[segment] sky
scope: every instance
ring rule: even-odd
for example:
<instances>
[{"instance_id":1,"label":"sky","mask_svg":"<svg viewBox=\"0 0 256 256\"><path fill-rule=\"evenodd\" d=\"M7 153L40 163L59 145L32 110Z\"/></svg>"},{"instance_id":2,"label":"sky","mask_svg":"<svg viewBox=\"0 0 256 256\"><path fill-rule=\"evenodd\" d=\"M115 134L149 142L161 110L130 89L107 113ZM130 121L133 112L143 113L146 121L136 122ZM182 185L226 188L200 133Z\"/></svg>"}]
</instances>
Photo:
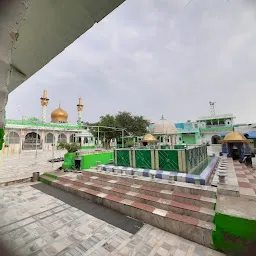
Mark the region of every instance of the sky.
<instances>
[{"instance_id":1,"label":"sky","mask_svg":"<svg viewBox=\"0 0 256 256\"><path fill-rule=\"evenodd\" d=\"M41 109L40 98L46 88L48 92L49 104L47 117L49 122L51 111L57 108L60 102L61 107L69 113L69 123L75 123L77 119L77 110L78 98L82 96L84 106L83 121L95 122L102 116L106 114L114 114L120 111L127 111L137 115L142 115L153 122L159 120L163 114L165 118L173 122L184 122L188 120L195 120L201 116L209 115L209 101L216 101L215 110L217 114L233 113L236 117L235 123L249 123L256 122L255 108L256 92L256 1L251 0L176 0L125 0L127 1L80 37L49 63L10 94L6 110L7 119L19 119L23 116L41 118ZM30 100L26 100L28 93L33 96Z\"/></svg>"}]
</instances>

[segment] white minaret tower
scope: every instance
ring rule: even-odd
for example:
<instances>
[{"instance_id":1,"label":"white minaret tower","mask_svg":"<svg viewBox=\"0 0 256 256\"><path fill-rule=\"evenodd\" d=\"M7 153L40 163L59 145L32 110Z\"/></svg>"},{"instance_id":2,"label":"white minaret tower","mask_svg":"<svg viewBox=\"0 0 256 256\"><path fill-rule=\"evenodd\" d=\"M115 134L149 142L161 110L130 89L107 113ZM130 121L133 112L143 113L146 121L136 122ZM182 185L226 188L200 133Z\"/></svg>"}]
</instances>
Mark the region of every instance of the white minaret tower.
<instances>
[{"instance_id":1,"label":"white minaret tower","mask_svg":"<svg viewBox=\"0 0 256 256\"><path fill-rule=\"evenodd\" d=\"M47 120L46 115L47 117L47 108L49 99L47 97L47 90L44 90L43 95L44 96L39 99L41 99L42 111L42 122L46 122Z\"/></svg>"},{"instance_id":2,"label":"white minaret tower","mask_svg":"<svg viewBox=\"0 0 256 256\"><path fill-rule=\"evenodd\" d=\"M79 104L77 105L78 115L78 122L77 120L78 124L81 124L82 120L82 113L84 105L83 107L82 103L82 99L80 96L79 100Z\"/></svg>"},{"instance_id":3,"label":"white minaret tower","mask_svg":"<svg viewBox=\"0 0 256 256\"><path fill-rule=\"evenodd\" d=\"M212 101L209 102L210 106L210 114L211 116L215 116L215 103L217 102L210 102Z\"/></svg>"}]
</instances>

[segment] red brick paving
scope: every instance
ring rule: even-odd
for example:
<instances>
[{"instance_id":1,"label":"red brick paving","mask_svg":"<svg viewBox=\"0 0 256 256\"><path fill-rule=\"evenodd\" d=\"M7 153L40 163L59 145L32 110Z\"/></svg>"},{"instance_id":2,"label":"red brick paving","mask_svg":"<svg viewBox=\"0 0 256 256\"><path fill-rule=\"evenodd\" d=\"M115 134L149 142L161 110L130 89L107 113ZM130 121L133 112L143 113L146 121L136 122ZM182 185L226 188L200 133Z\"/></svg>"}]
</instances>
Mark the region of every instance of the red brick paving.
<instances>
[{"instance_id":1,"label":"red brick paving","mask_svg":"<svg viewBox=\"0 0 256 256\"><path fill-rule=\"evenodd\" d=\"M236 176L242 178L246 178L246 175L244 174L236 174Z\"/></svg>"},{"instance_id":2,"label":"red brick paving","mask_svg":"<svg viewBox=\"0 0 256 256\"><path fill-rule=\"evenodd\" d=\"M247 193L251 193L248 191L243 190L243 188L251 189L251 192L253 192L254 190L256 197L256 171L252 170L245 165L243 164L236 164L237 166L240 165L239 168L235 168L237 178L244 178L248 180L248 182L239 182L238 180L238 184L241 189L240 190L240 196L247 195ZM253 176L255 178L250 178ZM241 173L242 171L242 175Z\"/></svg>"},{"instance_id":3,"label":"red brick paving","mask_svg":"<svg viewBox=\"0 0 256 256\"><path fill-rule=\"evenodd\" d=\"M175 190L172 194L172 195L182 197L193 199L200 200L201 196L200 195L186 194L181 192L177 192Z\"/></svg>"},{"instance_id":4,"label":"red brick paving","mask_svg":"<svg viewBox=\"0 0 256 256\"><path fill-rule=\"evenodd\" d=\"M142 194L138 194L136 197L147 200L156 202L160 199L159 198L147 195Z\"/></svg>"},{"instance_id":5,"label":"red brick paving","mask_svg":"<svg viewBox=\"0 0 256 256\"><path fill-rule=\"evenodd\" d=\"M103 188L103 185L95 183L94 182L91 186L98 188Z\"/></svg>"},{"instance_id":6,"label":"red brick paving","mask_svg":"<svg viewBox=\"0 0 256 256\"><path fill-rule=\"evenodd\" d=\"M68 183L65 181L57 180L53 182L61 185L64 185Z\"/></svg>"},{"instance_id":7,"label":"red brick paving","mask_svg":"<svg viewBox=\"0 0 256 256\"><path fill-rule=\"evenodd\" d=\"M185 204L174 201L171 201L170 205L174 207L181 208L193 211L199 211L200 207L188 204ZM196 195L188 194L180 192L173 192L173 195L197 200L201 198L201 196L200 195ZM136 200L136 197L139 198L149 201L158 202L159 198L159 197L150 196L145 194L139 194L133 198ZM90 193L88 194L96 195L101 192L97 191L96 192L93 188L97 189L98 188L102 188L105 186L104 185L93 183L92 185L88 185L92 187L92 189L87 189L86 192ZM73 190L76 187L80 189L84 184L85 180L78 180L76 181L70 181L74 184L72 186ZM110 190L121 194L125 194L131 190L125 190L118 188L114 187ZM158 191L156 192L161 191L160 189L147 186L143 186L140 188L144 188L145 190ZM114 184L116 184L129 186L129 188L131 184L120 181ZM110 181L107 179L101 179L101 178L97 180L102 180ZM116 197L111 195L111 199L112 197L114 198ZM63 184L65 184L71 180L68 180L68 181Z\"/></svg>"},{"instance_id":8,"label":"red brick paving","mask_svg":"<svg viewBox=\"0 0 256 256\"><path fill-rule=\"evenodd\" d=\"M109 199L109 200L117 202L120 202L124 199L116 196L111 195L107 195L105 198L105 199Z\"/></svg>"},{"instance_id":9,"label":"red brick paving","mask_svg":"<svg viewBox=\"0 0 256 256\"><path fill-rule=\"evenodd\" d=\"M240 187L247 188L251 188L251 186L249 182L238 182L239 186Z\"/></svg>"},{"instance_id":10,"label":"red brick paving","mask_svg":"<svg viewBox=\"0 0 256 256\"><path fill-rule=\"evenodd\" d=\"M173 213L169 212L168 213L166 216L167 218L175 220L180 221L193 225L196 225L194 226L198 225L199 221L196 219L195 218L186 216Z\"/></svg>"},{"instance_id":11,"label":"red brick paving","mask_svg":"<svg viewBox=\"0 0 256 256\"><path fill-rule=\"evenodd\" d=\"M162 189L157 188L149 186L147 186L143 185L143 187L142 185L140 189L142 189L156 192L160 192Z\"/></svg>"},{"instance_id":12,"label":"red brick paving","mask_svg":"<svg viewBox=\"0 0 256 256\"><path fill-rule=\"evenodd\" d=\"M199 206L191 205L179 202L173 201L171 201L170 205L175 207L182 208L188 210L199 212L200 211L200 207Z\"/></svg>"},{"instance_id":13,"label":"red brick paving","mask_svg":"<svg viewBox=\"0 0 256 256\"><path fill-rule=\"evenodd\" d=\"M126 194L128 191L129 193L129 191L117 188L114 187L110 190L118 193Z\"/></svg>"},{"instance_id":14,"label":"red brick paving","mask_svg":"<svg viewBox=\"0 0 256 256\"><path fill-rule=\"evenodd\" d=\"M149 212L153 212L155 209L156 208L149 205L144 204L137 202L133 202L131 205L139 209L141 209Z\"/></svg>"},{"instance_id":15,"label":"red brick paving","mask_svg":"<svg viewBox=\"0 0 256 256\"><path fill-rule=\"evenodd\" d=\"M87 193L93 195L97 195L101 192L97 191L91 189L87 189L86 192Z\"/></svg>"},{"instance_id":16,"label":"red brick paving","mask_svg":"<svg viewBox=\"0 0 256 256\"><path fill-rule=\"evenodd\" d=\"M82 186L72 185L69 187L75 190L79 190L81 187Z\"/></svg>"},{"instance_id":17,"label":"red brick paving","mask_svg":"<svg viewBox=\"0 0 256 256\"><path fill-rule=\"evenodd\" d=\"M118 181L117 183L116 181L116 184L126 186L130 186L130 184L126 184L128 183L122 181Z\"/></svg>"}]
</instances>

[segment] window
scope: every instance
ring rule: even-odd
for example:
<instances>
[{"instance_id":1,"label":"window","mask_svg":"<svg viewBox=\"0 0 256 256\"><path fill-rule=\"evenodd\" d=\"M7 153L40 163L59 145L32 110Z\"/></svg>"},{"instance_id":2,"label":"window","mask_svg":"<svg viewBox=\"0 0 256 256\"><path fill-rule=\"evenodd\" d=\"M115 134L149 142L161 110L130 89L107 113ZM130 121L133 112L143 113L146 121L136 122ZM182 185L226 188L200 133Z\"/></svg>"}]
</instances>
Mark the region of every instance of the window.
<instances>
[{"instance_id":1,"label":"window","mask_svg":"<svg viewBox=\"0 0 256 256\"><path fill-rule=\"evenodd\" d=\"M53 143L54 141L54 135L52 133L48 133L45 137L45 143Z\"/></svg>"}]
</instances>

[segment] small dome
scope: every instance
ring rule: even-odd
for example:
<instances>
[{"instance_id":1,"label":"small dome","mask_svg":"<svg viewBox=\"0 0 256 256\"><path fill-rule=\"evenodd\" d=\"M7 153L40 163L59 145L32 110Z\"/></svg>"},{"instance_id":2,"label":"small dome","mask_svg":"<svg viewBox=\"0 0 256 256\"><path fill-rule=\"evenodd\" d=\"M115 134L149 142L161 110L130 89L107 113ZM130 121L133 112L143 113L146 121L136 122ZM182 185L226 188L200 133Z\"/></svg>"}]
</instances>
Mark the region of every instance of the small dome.
<instances>
[{"instance_id":1,"label":"small dome","mask_svg":"<svg viewBox=\"0 0 256 256\"><path fill-rule=\"evenodd\" d=\"M177 134L177 129L174 124L165 119L164 119L163 115L162 117L158 122L153 125L151 130L152 134Z\"/></svg>"},{"instance_id":2,"label":"small dome","mask_svg":"<svg viewBox=\"0 0 256 256\"><path fill-rule=\"evenodd\" d=\"M142 142L157 142L157 140L154 136L150 134L147 134L143 137Z\"/></svg>"},{"instance_id":3,"label":"small dome","mask_svg":"<svg viewBox=\"0 0 256 256\"><path fill-rule=\"evenodd\" d=\"M67 123L68 116L67 112L62 109L59 107L58 109L54 110L51 114L51 121L55 123Z\"/></svg>"},{"instance_id":4,"label":"small dome","mask_svg":"<svg viewBox=\"0 0 256 256\"><path fill-rule=\"evenodd\" d=\"M228 133L224 138L224 141L246 141L247 139L244 135L236 132L232 132Z\"/></svg>"}]
</instances>

